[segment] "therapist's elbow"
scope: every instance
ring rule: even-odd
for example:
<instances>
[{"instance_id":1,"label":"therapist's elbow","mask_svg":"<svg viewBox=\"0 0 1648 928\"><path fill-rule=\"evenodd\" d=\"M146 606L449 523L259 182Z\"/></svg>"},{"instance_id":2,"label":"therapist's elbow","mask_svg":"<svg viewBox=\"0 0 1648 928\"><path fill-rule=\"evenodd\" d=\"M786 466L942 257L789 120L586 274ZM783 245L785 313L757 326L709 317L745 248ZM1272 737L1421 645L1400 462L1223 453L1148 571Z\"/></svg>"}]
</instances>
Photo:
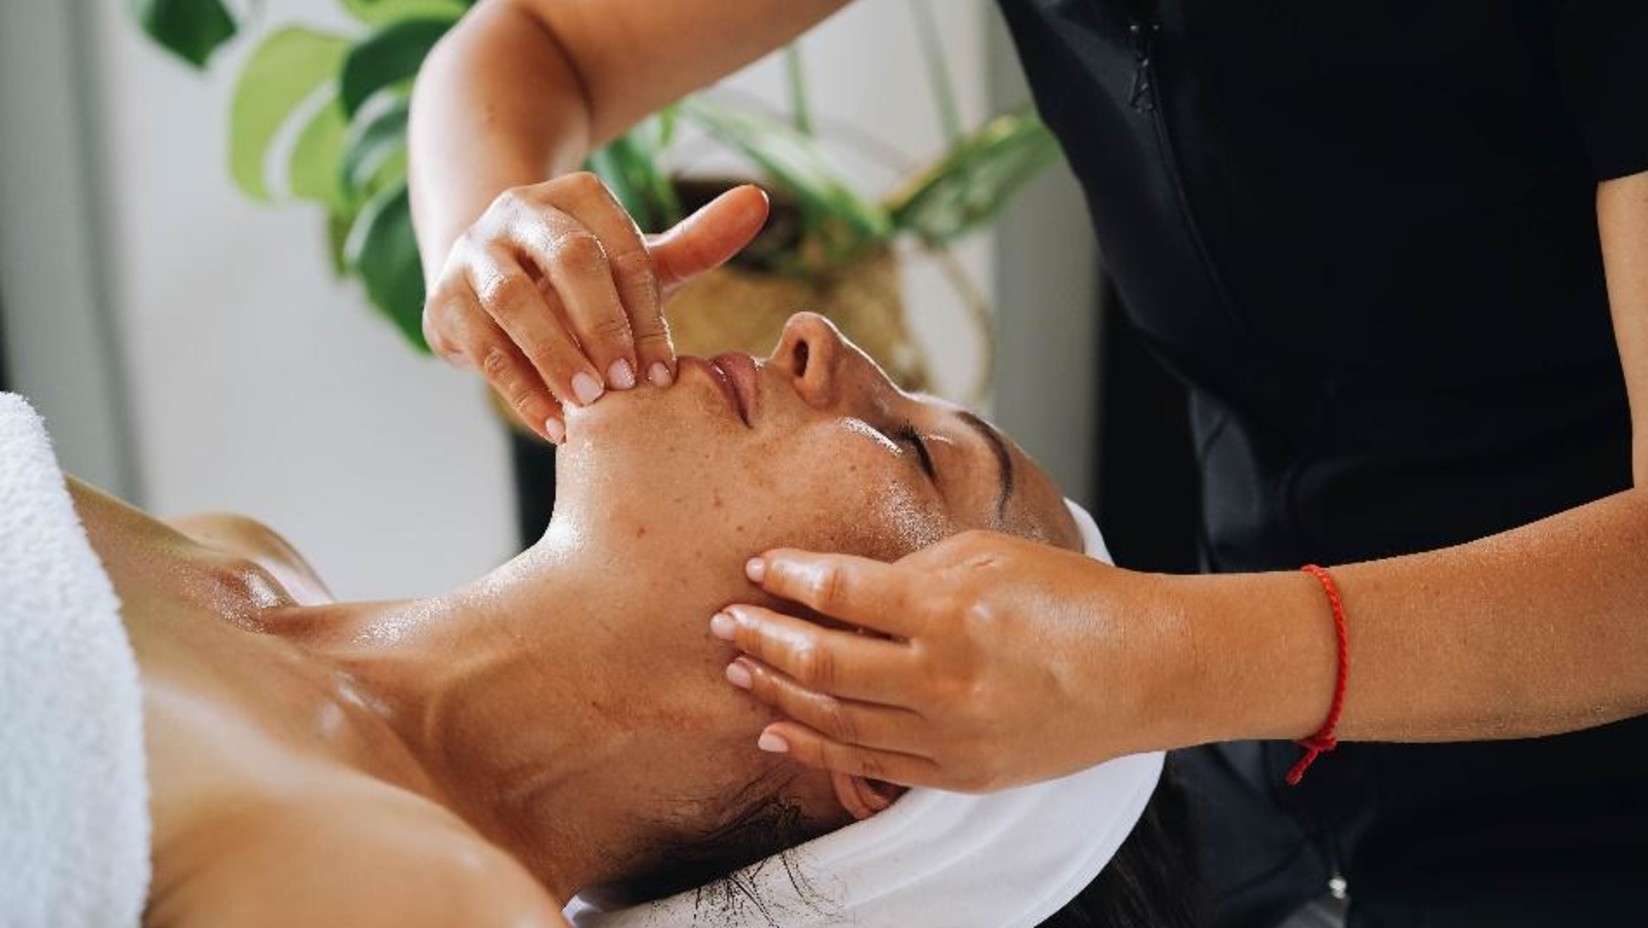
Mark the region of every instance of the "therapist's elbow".
<instances>
[{"instance_id":1,"label":"therapist's elbow","mask_svg":"<svg viewBox=\"0 0 1648 928\"><path fill-rule=\"evenodd\" d=\"M414 96L414 110L419 109L419 98L437 97L455 91L475 93L505 109L525 104L548 120L564 122L572 118L587 128L593 107L587 78L578 69L578 62L538 4L511 0L482 0L436 43L420 69Z\"/></svg>"}]
</instances>

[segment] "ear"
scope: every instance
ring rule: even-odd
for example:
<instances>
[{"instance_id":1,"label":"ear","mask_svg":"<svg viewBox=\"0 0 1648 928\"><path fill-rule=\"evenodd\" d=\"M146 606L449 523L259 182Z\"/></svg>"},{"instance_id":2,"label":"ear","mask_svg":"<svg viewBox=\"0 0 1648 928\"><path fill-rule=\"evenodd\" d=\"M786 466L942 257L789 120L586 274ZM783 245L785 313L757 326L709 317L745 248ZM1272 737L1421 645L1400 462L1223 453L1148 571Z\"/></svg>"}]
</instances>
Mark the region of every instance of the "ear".
<instances>
[{"instance_id":1,"label":"ear","mask_svg":"<svg viewBox=\"0 0 1648 928\"><path fill-rule=\"evenodd\" d=\"M906 791L905 787L881 781L832 771L831 776L833 788L839 802L857 820L864 820L887 808Z\"/></svg>"}]
</instances>

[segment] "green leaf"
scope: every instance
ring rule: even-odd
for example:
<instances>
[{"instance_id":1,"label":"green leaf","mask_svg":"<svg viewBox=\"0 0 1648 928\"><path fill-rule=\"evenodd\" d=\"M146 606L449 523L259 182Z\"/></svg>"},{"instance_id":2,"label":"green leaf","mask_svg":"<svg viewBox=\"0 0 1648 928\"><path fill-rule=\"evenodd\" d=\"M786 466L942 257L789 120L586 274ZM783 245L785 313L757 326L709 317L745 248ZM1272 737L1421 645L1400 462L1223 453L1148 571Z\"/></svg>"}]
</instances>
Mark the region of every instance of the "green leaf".
<instances>
[{"instance_id":1,"label":"green leaf","mask_svg":"<svg viewBox=\"0 0 1648 928\"><path fill-rule=\"evenodd\" d=\"M347 127L342 109L335 96L316 112L298 138L289 160L289 190L294 197L319 203L332 208L342 208L347 198L340 176L339 164L342 158Z\"/></svg>"},{"instance_id":2,"label":"green leaf","mask_svg":"<svg viewBox=\"0 0 1648 928\"><path fill-rule=\"evenodd\" d=\"M342 70L340 96L346 113L353 118L360 108L375 92L412 79L432 48L451 26L455 20L439 18L399 21L384 27L362 41L351 50Z\"/></svg>"},{"instance_id":3,"label":"green leaf","mask_svg":"<svg viewBox=\"0 0 1648 928\"><path fill-rule=\"evenodd\" d=\"M653 146L655 153L660 153L669 147L673 142L678 121L678 104L670 104L663 107L654 114L657 127L657 135Z\"/></svg>"},{"instance_id":4,"label":"green leaf","mask_svg":"<svg viewBox=\"0 0 1648 928\"><path fill-rule=\"evenodd\" d=\"M271 198L264 171L270 148L280 131L303 102L328 81L336 77L350 46L347 39L300 27L287 27L268 36L254 51L237 80L231 107L229 151L231 174L242 191L255 200L267 201Z\"/></svg>"},{"instance_id":5,"label":"green leaf","mask_svg":"<svg viewBox=\"0 0 1648 928\"><path fill-rule=\"evenodd\" d=\"M649 155L637 167L637 172L646 189L654 210L657 223L656 231L662 232L681 222L685 216L674 182L658 163L656 156Z\"/></svg>"},{"instance_id":6,"label":"green leaf","mask_svg":"<svg viewBox=\"0 0 1648 928\"><path fill-rule=\"evenodd\" d=\"M647 121L589 155L587 167L599 175L643 230L651 232L661 231L681 221L683 210L674 184L659 164L657 151L663 128Z\"/></svg>"},{"instance_id":7,"label":"green leaf","mask_svg":"<svg viewBox=\"0 0 1648 928\"><path fill-rule=\"evenodd\" d=\"M363 191L368 198L388 186L407 181L408 151L403 148L390 154L380 165L370 178Z\"/></svg>"},{"instance_id":8,"label":"green leaf","mask_svg":"<svg viewBox=\"0 0 1648 928\"><path fill-rule=\"evenodd\" d=\"M623 157L620 150L625 138L621 137L590 153L584 164L585 169L597 174L611 191L620 204L644 231L654 228L650 206L641 191L631 184L629 176L622 163Z\"/></svg>"},{"instance_id":9,"label":"green leaf","mask_svg":"<svg viewBox=\"0 0 1648 928\"><path fill-rule=\"evenodd\" d=\"M888 203L897 229L911 231L929 245L945 245L991 221L1017 190L1060 157L1060 146L1033 111L1000 116L955 146L941 161L915 178Z\"/></svg>"},{"instance_id":10,"label":"green leaf","mask_svg":"<svg viewBox=\"0 0 1648 928\"><path fill-rule=\"evenodd\" d=\"M327 253L332 271L337 278L344 278L349 274L349 268L345 254L346 243L349 231L356 217L356 213L349 210L336 210L327 212L326 219Z\"/></svg>"},{"instance_id":11,"label":"green leaf","mask_svg":"<svg viewBox=\"0 0 1648 928\"><path fill-rule=\"evenodd\" d=\"M349 231L344 250L345 261L361 277L370 301L383 312L415 349L426 354L430 352L422 333L422 317L425 289L413 226L407 186L403 181L379 191L363 207Z\"/></svg>"},{"instance_id":12,"label":"green leaf","mask_svg":"<svg viewBox=\"0 0 1648 928\"><path fill-rule=\"evenodd\" d=\"M341 4L348 13L361 22L372 27L379 27L405 20L443 18L455 20L465 12L470 4L461 0L341 0Z\"/></svg>"},{"instance_id":13,"label":"green leaf","mask_svg":"<svg viewBox=\"0 0 1648 928\"><path fill-rule=\"evenodd\" d=\"M357 196L366 194L373 189L374 181L387 163L406 152L410 101L402 98L370 118L355 121L350 127L341 166L341 178L345 187Z\"/></svg>"},{"instance_id":14,"label":"green leaf","mask_svg":"<svg viewBox=\"0 0 1648 928\"><path fill-rule=\"evenodd\" d=\"M714 138L746 155L770 176L771 181L796 197L813 221L841 226L855 239L854 247L878 243L889 238L893 227L888 213L879 205L858 195L833 167L815 140L801 134L788 124L724 106L702 97L692 97L679 103L681 115L697 124Z\"/></svg>"},{"instance_id":15,"label":"green leaf","mask_svg":"<svg viewBox=\"0 0 1648 928\"><path fill-rule=\"evenodd\" d=\"M237 32L237 23L220 0L132 0L132 10L141 27L156 43L182 58L197 69L203 68L213 52L229 41Z\"/></svg>"},{"instance_id":16,"label":"green leaf","mask_svg":"<svg viewBox=\"0 0 1648 928\"><path fill-rule=\"evenodd\" d=\"M805 79L805 69L799 43L792 42L783 49L783 58L786 76L786 87L789 99L792 123L797 132L806 136L812 136L814 132Z\"/></svg>"}]
</instances>

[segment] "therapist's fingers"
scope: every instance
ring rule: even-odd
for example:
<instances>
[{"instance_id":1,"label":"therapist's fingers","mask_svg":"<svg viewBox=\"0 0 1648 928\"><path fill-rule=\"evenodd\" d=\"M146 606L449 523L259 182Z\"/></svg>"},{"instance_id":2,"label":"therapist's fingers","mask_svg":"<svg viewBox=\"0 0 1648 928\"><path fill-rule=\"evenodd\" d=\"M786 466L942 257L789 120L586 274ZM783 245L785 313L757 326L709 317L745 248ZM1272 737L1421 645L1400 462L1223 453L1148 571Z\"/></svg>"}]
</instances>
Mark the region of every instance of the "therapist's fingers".
<instances>
[{"instance_id":1,"label":"therapist's fingers","mask_svg":"<svg viewBox=\"0 0 1648 928\"><path fill-rule=\"evenodd\" d=\"M883 562L858 556L774 548L746 563L746 577L774 596L804 605L816 611L851 624L900 637L910 637L919 626L908 610L912 598L906 594L909 574Z\"/></svg>"},{"instance_id":2,"label":"therapist's fingers","mask_svg":"<svg viewBox=\"0 0 1648 928\"><path fill-rule=\"evenodd\" d=\"M510 254L491 249L471 262L467 274L481 305L538 372L558 401L564 404L587 405L598 399L604 389L601 375L569 336L561 321L559 302L554 292L542 289Z\"/></svg>"},{"instance_id":3,"label":"therapist's fingers","mask_svg":"<svg viewBox=\"0 0 1648 928\"><path fill-rule=\"evenodd\" d=\"M635 223L595 174L580 172L557 179L556 184L528 189L526 209L536 211L537 221L512 224L512 240L563 303L566 320L581 349L600 372L606 386L624 390L636 385L636 354L628 311L639 308L646 315L658 317L661 301L646 246ZM553 208L544 209L534 198Z\"/></svg>"},{"instance_id":4,"label":"therapist's fingers","mask_svg":"<svg viewBox=\"0 0 1648 928\"><path fill-rule=\"evenodd\" d=\"M573 325L588 354L613 359L605 369L609 385L625 390L639 377L647 377L657 386L668 386L676 375L674 348L663 313L664 295L656 262L647 241L631 215L598 176L585 172L566 177L571 192L563 211L583 224L602 253L619 304L603 305L597 288L588 289L595 302L567 299ZM572 256L552 249L546 261L571 263ZM634 369L614 369L619 360ZM584 259L595 263L593 253Z\"/></svg>"},{"instance_id":5,"label":"therapist's fingers","mask_svg":"<svg viewBox=\"0 0 1648 928\"><path fill-rule=\"evenodd\" d=\"M766 726L756 745L765 752L788 755L805 766L907 786L938 786L942 781L940 767L931 759L915 755L848 745L829 738L817 731L795 722L783 721Z\"/></svg>"},{"instance_id":6,"label":"therapist's fingers","mask_svg":"<svg viewBox=\"0 0 1648 928\"><path fill-rule=\"evenodd\" d=\"M868 748L909 752L922 730L922 717L910 710L839 698L804 688L783 674L749 657L741 657L729 665L726 676L730 682L749 691L755 699L841 743Z\"/></svg>"},{"instance_id":7,"label":"therapist's fingers","mask_svg":"<svg viewBox=\"0 0 1648 928\"><path fill-rule=\"evenodd\" d=\"M668 294L693 278L726 262L751 242L764 226L769 212L769 201L764 191L752 185L743 185L723 193L666 232L651 239L649 248L663 293Z\"/></svg>"},{"instance_id":8,"label":"therapist's fingers","mask_svg":"<svg viewBox=\"0 0 1648 928\"><path fill-rule=\"evenodd\" d=\"M743 604L728 606L711 619L711 633L736 645L741 651L776 669L808 689L841 697L891 704L893 697L907 688L894 685L908 675L908 646L896 641L861 635L848 630L832 629L765 608Z\"/></svg>"},{"instance_id":9,"label":"therapist's fingers","mask_svg":"<svg viewBox=\"0 0 1648 928\"><path fill-rule=\"evenodd\" d=\"M481 373L491 387L524 424L553 443L559 443L565 436L564 413L560 404L545 386L540 374L484 309L473 291L466 286L450 295L445 325L437 329L430 324L430 316L425 317L424 329L426 341L434 352L457 366L473 368Z\"/></svg>"},{"instance_id":10,"label":"therapist's fingers","mask_svg":"<svg viewBox=\"0 0 1648 928\"><path fill-rule=\"evenodd\" d=\"M562 407L542 385L542 381L534 368L500 330L496 340L486 349L478 365L483 374L505 402L525 424L555 444L560 444L565 437L565 416Z\"/></svg>"}]
</instances>

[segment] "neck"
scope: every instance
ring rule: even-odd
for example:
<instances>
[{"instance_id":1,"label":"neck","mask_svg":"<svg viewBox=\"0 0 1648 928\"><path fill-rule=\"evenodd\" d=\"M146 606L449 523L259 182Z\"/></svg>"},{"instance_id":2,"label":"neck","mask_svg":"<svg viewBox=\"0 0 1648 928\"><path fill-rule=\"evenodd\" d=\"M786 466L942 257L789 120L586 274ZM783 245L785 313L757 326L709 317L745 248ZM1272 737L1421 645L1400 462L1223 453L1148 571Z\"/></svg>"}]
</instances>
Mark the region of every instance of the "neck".
<instances>
[{"instance_id":1,"label":"neck","mask_svg":"<svg viewBox=\"0 0 1648 928\"><path fill-rule=\"evenodd\" d=\"M614 771L628 770L638 739L632 694L619 689L638 677L617 664L632 659L625 639L659 607L636 576L616 576L613 563L594 563L595 548L573 531L554 528L538 545L464 589L424 600L336 605L326 647L368 695L365 701L404 743L440 800L487 838L512 852L561 901L602 876L613 848L626 846L627 818L609 789Z\"/></svg>"}]
</instances>

